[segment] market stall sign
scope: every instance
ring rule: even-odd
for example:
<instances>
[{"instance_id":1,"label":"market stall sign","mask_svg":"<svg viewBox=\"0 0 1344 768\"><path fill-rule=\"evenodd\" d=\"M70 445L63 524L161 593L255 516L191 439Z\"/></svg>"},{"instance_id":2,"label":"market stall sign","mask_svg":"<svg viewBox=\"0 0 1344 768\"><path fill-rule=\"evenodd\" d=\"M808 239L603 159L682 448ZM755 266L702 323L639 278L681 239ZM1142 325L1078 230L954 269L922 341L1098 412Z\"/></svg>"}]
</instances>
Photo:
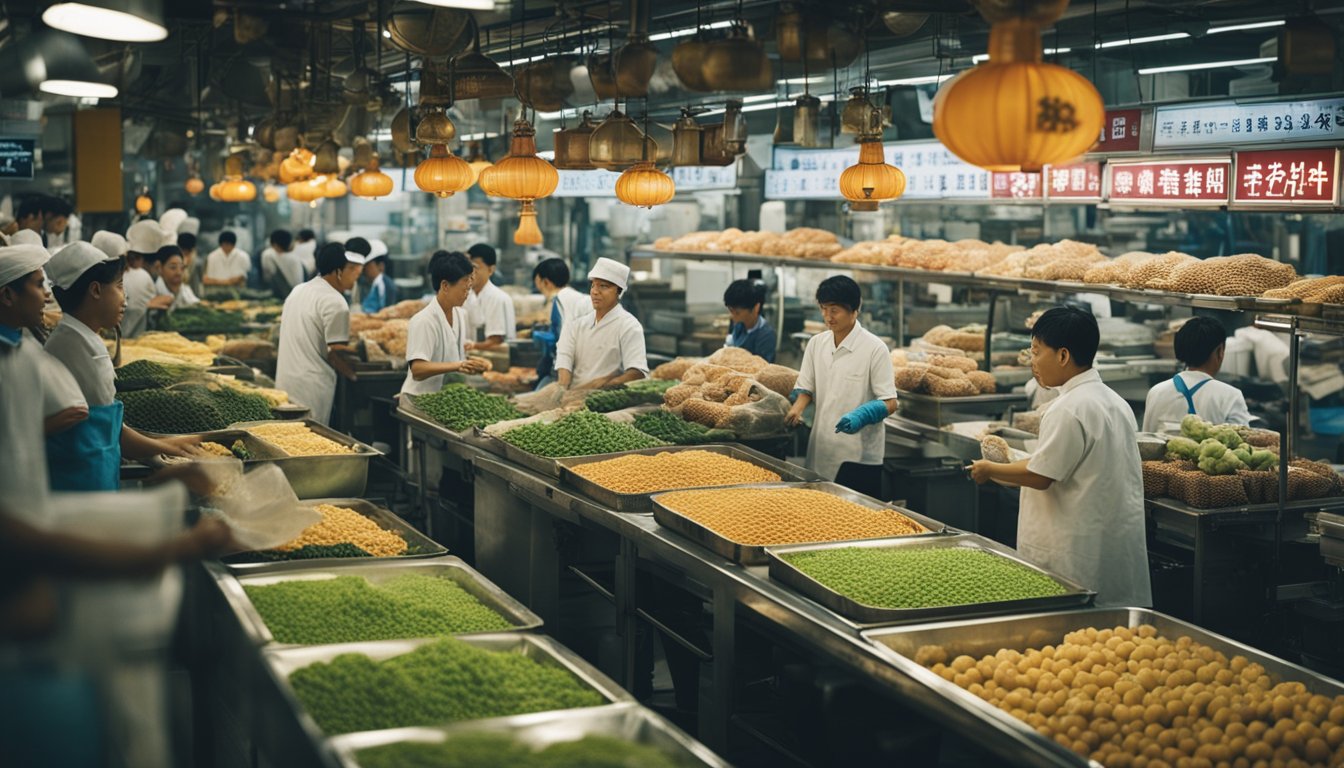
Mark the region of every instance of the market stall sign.
<instances>
[{"instance_id":1,"label":"market stall sign","mask_svg":"<svg viewBox=\"0 0 1344 768\"><path fill-rule=\"evenodd\" d=\"M1047 200L1066 202L1097 202L1101 201L1102 185L1102 171L1100 162L1085 162L1061 166L1048 166L1045 171L1044 193Z\"/></svg>"},{"instance_id":2,"label":"market stall sign","mask_svg":"<svg viewBox=\"0 0 1344 768\"><path fill-rule=\"evenodd\" d=\"M887 162L902 170L907 180L906 190L901 199L986 199L990 197L989 172L966 163L955 157L938 141L888 144L884 146L884 155ZM841 199L838 183L840 172L858 161L858 148L812 150L778 147L774 151L774 168L766 170L765 193L766 199L807 199L818 200Z\"/></svg>"},{"instance_id":3,"label":"market stall sign","mask_svg":"<svg viewBox=\"0 0 1344 768\"><path fill-rule=\"evenodd\" d=\"M1155 113L1155 131L1153 143L1154 150L1195 147L1312 142L1337 140L1344 136L1344 97L1335 98L1247 103L1223 102L1218 103L1157 107Z\"/></svg>"},{"instance_id":4,"label":"market stall sign","mask_svg":"<svg viewBox=\"0 0 1344 768\"><path fill-rule=\"evenodd\" d=\"M1042 173L1012 172L994 172L991 176L990 197L996 199L1042 200Z\"/></svg>"},{"instance_id":5,"label":"market stall sign","mask_svg":"<svg viewBox=\"0 0 1344 768\"><path fill-rule=\"evenodd\" d=\"M12 180L17 179L32 179L34 174L35 140L24 138L0 138L0 179Z\"/></svg>"},{"instance_id":6,"label":"market stall sign","mask_svg":"<svg viewBox=\"0 0 1344 768\"><path fill-rule=\"evenodd\" d=\"M1092 152L1103 153L1128 152L1136 152L1141 150L1141 136L1144 113L1143 109L1120 109L1116 110L1107 110L1098 144L1093 148Z\"/></svg>"},{"instance_id":7,"label":"market stall sign","mask_svg":"<svg viewBox=\"0 0 1344 768\"><path fill-rule=\"evenodd\" d=\"M1331 148L1276 150L1237 152L1235 158L1235 185L1233 191L1233 204L1262 205L1284 205L1320 207L1333 207L1338 200L1339 150Z\"/></svg>"},{"instance_id":8,"label":"market stall sign","mask_svg":"<svg viewBox=\"0 0 1344 768\"><path fill-rule=\"evenodd\" d=\"M1134 203L1168 205L1188 205L1223 206L1229 202L1229 186L1230 158L1200 158L1126 162L1108 162L1106 167L1107 185L1107 200L1113 203Z\"/></svg>"},{"instance_id":9,"label":"market stall sign","mask_svg":"<svg viewBox=\"0 0 1344 768\"><path fill-rule=\"evenodd\" d=\"M560 179L554 197L615 197L615 187L621 173L597 169L584 171L568 170L559 170ZM735 189L737 185L737 173L735 164L723 167L678 167L671 170L677 193L686 192Z\"/></svg>"}]
</instances>

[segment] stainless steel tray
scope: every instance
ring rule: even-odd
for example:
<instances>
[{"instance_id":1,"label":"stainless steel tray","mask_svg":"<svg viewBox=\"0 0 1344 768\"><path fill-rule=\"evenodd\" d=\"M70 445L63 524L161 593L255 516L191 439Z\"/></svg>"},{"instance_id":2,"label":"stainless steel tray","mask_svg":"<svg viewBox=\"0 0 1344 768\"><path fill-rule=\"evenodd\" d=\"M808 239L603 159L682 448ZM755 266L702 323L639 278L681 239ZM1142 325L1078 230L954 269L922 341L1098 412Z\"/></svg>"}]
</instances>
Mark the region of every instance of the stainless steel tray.
<instances>
[{"instance_id":1,"label":"stainless steel tray","mask_svg":"<svg viewBox=\"0 0 1344 768\"><path fill-rule=\"evenodd\" d=\"M487 450L539 474L556 479L560 478L560 467L557 459L540 456L523 450L500 438L480 432L484 439L489 445Z\"/></svg>"},{"instance_id":2,"label":"stainless steel tray","mask_svg":"<svg viewBox=\"0 0 1344 768\"><path fill-rule=\"evenodd\" d=\"M963 654L978 658L1006 649L1025 650L1059 643L1067 633L1083 628L1152 625L1163 635L1173 639L1184 634L1229 656L1240 655L1263 666L1273 681L1301 681L1311 693L1334 697L1344 693L1344 684L1170 616L1140 607L1044 613L1031 615L975 619L864 631L863 637L875 645L878 654L943 699L997 730L1016 732L1023 741L1036 745L1040 752L1051 754L1056 764L1071 764L1084 768L1096 765L1038 734L1032 727L913 661L916 653L922 646L943 646L950 659Z\"/></svg>"},{"instance_id":3,"label":"stainless steel tray","mask_svg":"<svg viewBox=\"0 0 1344 768\"><path fill-rule=\"evenodd\" d=\"M295 671L318 662L327 662L343 654L358 653L379 661L406 654L423 645L439 641L435 639L357 643L277 649L262 649L263 660L280 693L297 717L302 730L314 744L321 744L326 736L303 706L289 683L289 676ZM462 636L460 640L472 646L493 651L522 654L544 665L565 669L586 686L598 692L608 703L633 702L634 698L599 671L562 645L547 636L523 633Z\"/></svg>"},{"instance_id":4,"label":"stainless steel tray","mask_svg":"<svg viewBox=\"0 0 1344 768\"><path fill-rule=\"evenodd\" d=\"M671 491L653 495L651 499L655 519L659 524L684 536L719 555L744 565L765 565L769 562L766 553L766 546L745 545L728 539L707 527L664 506L660 500L663 495L681 491ZM820 491L874 510L895 510L929 530L924 534L915 534L911 537L939 535L946 529L942 523L907 509L873 499L843 486L828 482L807 482L803 483L779 483L743 485L734 488L771 489L788 488ZM814 542L795 542L801 544Z\"/></svg>"},{"instance_id":5,"label":"stainless steel tray","mask_svg":"<svg viewBox=\"0 0 1344 768\"><path fill-rule=\"evenodd\" d=\"M330 739L331 749L342 768L359 768L359 751L393 743L416 742L437 743L463 734L494 733L506 734L521 742L538 749L551 745L599 735L655 747L672 758L680 766L704 766L712 768L728 768L729 764L659 715L636 704L619 704L611 706L539 713L483 720L437 728L409 728L341 735Z\"/></svg>"},{"instance_id":6,"label":"stainless steel tray","mask_svg":"<svg viewBox=\"0 0 1344 768\"><path fill-rule=\"evenodd\" d=\"M801 482L816 481L820 479L815 473L793 464L781 461L741 445L725 444L708 444L691 446L674 446L635 450L617 453L558 459L561 479L599 504L619 512L646 512L652 509L651 497L655 492L625 494L608 489L586 478L574 471L575 466L611 459L626 455L656 455L662 453L676 453L696 450L712 452L750 463L772 471L780 476L780 482ZM704 486L687 486L680 488L670 488L662 490L687 490Z\"/></svg>"},{"instance_id":7,"label":"stainless steel tray","mask_svg":"<svg viewBox=\"0 0 1344 768\"><path fill-rule=\"evenodd\" d=\"M766 548L770 577L795 589L825 607L864 626L933 621L949 618L999 615L1007 613L1029 613L1082 607L1091 603L1096 593L1078 584L1023 560L1011 549L989 539L974 534L963 533L936 537L898 538ZM1050 578L1067 590L1063 595L1017 600L912 609L883 608L865 604L838 593L814 579L784 559L785 555L810 551L841 549L849 547L896 549L961 548L990 552Z\"/></svg>"},{"instance_id":8,"label":"stainless steel tray","mask_svg":"<svg viewBox=\"0 0 1344 768\"><path fill-rule=\"evenodd\" d=\"M317 434L354 449L355 453L320 456L290 456L263 438L256 438L272 447L277 456L273 461L281 468L299 498L306 499L339 496L360 496L365 492L370 461L381 452L350 436L310 419L303 419L302 423ZM230 429L237 430L275 422L262 421L258 422L242 422L230 425ZM281 423L294 423L288 420Z\"/></svg>"},{"instance_id":9,"label":"stainless steel tray","mask_svg":"<svg viewBox=\"0 0 1344 768\"><path fill-rule=\"evenodd\" d=\"M1028 403L1026 395L1021 393L999 393L960 397L943 397L898 391L898 413L907 418L940 427L959 421L974 420L984 417L999 419L1012 407L1025 407Z\"/></svg>"},{"instance_id":10,"label":"stainless steel tray","mask_svg":"<svg viewBox=\"0 0 1344 768\"><path fill-rule=\"evenodd\" d=\"M277 573L323 567L339 564L366 565L380 561L390 561L402 562L410 558L438 557L447 553L446 548L430 539L389 510L365 500L349 498L321 498L303 500L306 505L328 504L351 509L368 518L384 529L396 533L408 543L407 553L393 558L332 558L253 563L247 562L230 562L230 555L221 560L234 573Z\"/></svg>"},{"instance_id":11,"label":"stainless steel tray","mask_svg":"<svg viewBox=\"0 0 1344 768\"><path fill-rule=\"evenodd\" d=\"M359 576L376 585L408 572L451 580L513 625L513 630L532 630L542 626L542 619L457 557L440 556L431 558L397 562L380 561L366 562L342 561L328 566L319 561L300 561L309 567L265 572L254 571L233 579L221 580L220 587L249 638L257 644L275 647L298 647L291 644L278 644L266 623L246 593L244 587L269 585L283 582L324 580L344 576ZM500 629L489 634L499 634Z\"/></svg>"}]
</instances>

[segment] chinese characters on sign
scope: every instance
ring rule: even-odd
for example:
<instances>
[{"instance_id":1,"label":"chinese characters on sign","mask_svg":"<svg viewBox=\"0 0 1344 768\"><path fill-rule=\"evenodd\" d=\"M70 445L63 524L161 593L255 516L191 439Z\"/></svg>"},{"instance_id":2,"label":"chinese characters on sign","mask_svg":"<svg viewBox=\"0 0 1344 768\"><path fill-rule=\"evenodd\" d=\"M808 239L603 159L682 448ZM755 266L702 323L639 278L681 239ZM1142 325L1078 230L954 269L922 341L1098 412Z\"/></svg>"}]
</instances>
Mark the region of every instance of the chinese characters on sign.
<instances>
[{"instance_id":1,"label":"chinese characters on sign","mask_svg":"<svg viewBox=\"0 0 1344 768\"><path fill-rule=\"evenodd\" d=\"M35 139L0 138L0 179L32 179L34 171Z\"/></svg>"},{"instance_id":2,"label":"chinese characters on sign","mask_svg":"<svg viewBox=\"0 0 1344 768\"><path fill-rule=\"evenodd\" d=\"M584 171L570 170L559 170L560 181L553 196L559 197L615 197L615 185L621 173L597 169ZM678 167L670 170L678 193L708 190L730 190L736 188L737 180L736 164L722 167L712 166Z\"/></svg>"},{"instance_id":3,"label":"chinese characters on sign","mask_svg":"<svg viewBox=\"0 0 1344 768\"><path fill-rule=\"evenodd\" d=\"M1099 142L1093 151L1098 152L1135 152L1141 149L1140 137L1142 127L1143 109L1122 109L1120 110L1107 110Z\"/></svg>"},{"instance_id":4,"label":"chinese characters on sign","mask_svg":"<svg viewBox=\"0 0 1344 768\"><path fill-rule=\"evenodd\" d=\"M1174 160L1125 163L1117 162L1108 163L1109 189L1108 200L1115 202L1127 201L1157 203L1226 205L1229 198L1228 178L1230 159L1219 158L1200 160Z\"/></svg>"},{"instance_id":5,"label":"chinese characters on sign","mask_svg":"<svg viewBox=\"0 0 1344 768\"><path fill-rule=\"evenodd\" d=\"M1042 174L1038 173L1016 172L1005 173L1001 172L993 172L991 178L990 198L1027 199L1040 200L1042 196Z\"/></svg>"},{"instance_id":6,"label":"chinese characters on sign","mask_svg":"<svg viewBox=\"0 0 1344 768\"><path fill-rule=\"evenodd\" d=\"M901 169L906 176L907 184L903 199L977 198L986 199L990 197L988 172L959 160L938 142L912 142L884 146L886 162ZM842 149L808 150L781 147L774 150L773 168L766 171L765 192L766 199L840 199L838 181L840 173L858 161L858 147Z\"/></svg>"},{"instance_id":7,"label":"chinese characters on sign","mask_svg":"<svg viewBox=\"0 0 1344 768\"><path fill-rule=\"evenodd\" d=\"M1155 113L1154 149L1223 145L1238 145L1329 140L1344 137L1344 97L1301 101L1287 101L1246 104L1227 103L1158 107Z\"/></svg>"},{"instance_id":8,"label":"chinese characters on sign","mask_svg":"<svg viewBox=\"0 0 1344 768\"><path fill-rule=\"evenodd\" d=\"M1085 162L1064 166L1047 166L1045 174L1045 195L1047 199L1078 202L1101 201L1101 166L1099 162Z\"/></svg>"},{"instance_id":9,"label":"chinese characters on sign","mask_svg":"<svg viewBox=\"0 0 1344 768\"><path fill-rule=\"evenodd\" d=\"M1333 148L1314 149L1249 151L1236 153L1235 174L1236 180L1232 202L1246 204L1281 204L1333 206L1337 198L1338 172L1338 150Z\"/></svg>"}]
</instances>

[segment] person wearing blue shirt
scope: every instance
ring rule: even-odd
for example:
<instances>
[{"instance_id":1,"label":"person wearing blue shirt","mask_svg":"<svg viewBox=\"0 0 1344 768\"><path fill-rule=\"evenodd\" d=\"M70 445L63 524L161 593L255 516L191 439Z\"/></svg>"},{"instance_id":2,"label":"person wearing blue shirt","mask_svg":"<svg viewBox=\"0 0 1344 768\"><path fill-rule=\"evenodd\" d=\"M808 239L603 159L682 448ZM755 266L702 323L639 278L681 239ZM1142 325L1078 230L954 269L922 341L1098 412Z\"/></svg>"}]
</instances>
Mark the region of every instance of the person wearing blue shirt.
<instances>
[{"instance_id":1,"label":"person wearing blue shirt","mask_svg":"<svg viewBox=\"0 0 1344 768\"><path fill-rule=\"evenodd\" d=\"M386 274L387 262L386 254L371 256L365 265L363 275L369 282L369 288L362 300L361 307L365 313L373 314L396 302L395 288L390 277Z\"/></svg>"},{"instance_id":2,"label":"person wearing blue shirt","mask_svg":"<svg viewBox=\"0 0 1344 768\"><path fill-rule=\"evenodd\" d=\"M761 282L745 279L740 279L732 282L724 292L724 301L732 322L725 346L742 348L773 363L776 355L776 337L774 329L761 313L766 296L765 286Z\"/></svg>"}]
</instances>

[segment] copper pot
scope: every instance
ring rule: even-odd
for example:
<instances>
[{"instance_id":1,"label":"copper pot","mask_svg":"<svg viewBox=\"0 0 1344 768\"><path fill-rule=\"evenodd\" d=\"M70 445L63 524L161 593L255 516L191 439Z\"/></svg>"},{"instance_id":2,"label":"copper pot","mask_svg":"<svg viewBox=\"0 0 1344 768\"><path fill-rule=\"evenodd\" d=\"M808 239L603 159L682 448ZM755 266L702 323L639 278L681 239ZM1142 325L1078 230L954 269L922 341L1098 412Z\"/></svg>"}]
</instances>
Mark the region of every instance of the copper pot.
<instances>
[{"instance_id":1,"label":"copper pot","mask_svg":"<svg viewBox=\"0 0 1344 768\"><path fill-rule=\"evenodd\" d=\"M554 57L528 64L516 72L515 79L520 100L535 109L543 111L558 111L564 107L568 98L573 95L575 89L570 79L570 71L574 63L570 58Z\"/></svg>"},{"instance_id":2,"label":"copper pot","mask_svg":"<svg viewBox=\"0 0 1344 768\"><path fill-rule=\"evenodd\" d=\"M456 136L456 127L441 108L429 108L422 117L416 128L415 136L416 142L422 145L427 144L449 144Z\"/></svg>"},{"instance_id":3,"label":"copper pot","mask_svg":"<svg viewBox=\"0 0 1344 768\"><path fill-rule=\"evenodd\" d=\"M711 90L730 91L765 91L774 87L773 66L761 43L754 39L749 28L743 24L734 26L727 37L707 43L701 66L701 72L704 82Z\"/></svg>"},{"instance_id":4,"label":"copper pot","mask_svg":"<svg viewBox=\"0 0 1344 768\"><path fill-rule=\"evenodd\" d=\"M864 47L862 38L852 26L814 8L802 9L795 5L786 5L776 22L776 38L781 61L800 62L806 57L809 67L820 69L849 66Z\"/></svg>"},{"instance_id":5,"label":"copper pot","mask_svg":"<svg viewBox=\"0 0 1344 768\"><path fill-rule=\"evenodd\" d=\"M417 151L411 140L410 125L410 112L408 108L402 108L392 119L390 129L392 144L396 151L403 154Z\"/></svg>"},{"instance_id":6,"label":"copper pot","mask_svg":"<svg viewBox=\"0 0 1344 768\"><path fill-rule=\"evenodd\" d=\"M679 43L672 51L671 59L673 68L684 88L691 91L706 92L712 90L704 79L701 67L705 53L707 43L697 36Z\"/></svg>"},{"instance_id":7,"label":"copper pot","mask_svg":"<svg viewBox=\"0 0 1344 768\"><path fill-rule=\"evenodd\" d=\"M701 165L712 166L725 166L733 164L736 160L737 154L725 144L725 124L719 124L704 126L704 141L702 150Z\"/></svg>"},{"instance_id":8,"label":"copper pot","mask_svg":"<svg viewBox=\"0 0 1344 768\"><path fill-rule=\"evenodd\" d=\"M698 124L689 110L683 109L682 115L677 121L672 129L673 139L673 147L671 163L674 166L696 166L702 164L702 149L704 134L704 129Z\"/></svg>"},{"instance_id":9,"label":"copper pot","mask_svg":"<svg viewBox=\"0 0 1344 768\"><path fill-rule=\"evenodd\" d=\"M589 142L589 160L594 167L615 171L625 170L643 159L646 152L644 134L633 120L618 110L614 110L592 133Z\"/></svg>"},{"instance_id":10,"label":"copper pot","mask_svg":"<svg viewBox=\"0 0 1344 768\"><path fill-rule=\"evenodd\" d=\"M471 52L452 58L453 93L454 100L505 98L514 96L515 85L512 77L501 68L498 63L483 54L480 49L478 33Z\"/></svg>"},{"instance_id":11,"label":"copper pot","mask_svg":"<svg viewBox=\"0 0 1344 768\"><path fill-rule=\"evenodd\" d=\"M556 129L553 135L554 147L553 165L558 169L571 170L590 170L596 167L591 162L589 153L591 136L598 126L592 122L590 112L584 111L582 123L571 128Z\"/></svg>"},{"instance_id":12,"label":"copper pot","mask_svg":"<svg viewBox=\"0 0 1344 768\"><path fill-rule=\"evenodd\" d=\"M626 98L647 96L649 83L656 67L658 52L656 47L643 36L632 35L630 41L617 51L613 63L617 88L620 96Z\"/></svg>"},{"instance_id":13,"label":"copper pot","mask_svg":"<svg viewBox=\"0 0 1344 768\"><path fill-rule=\"evenodd\" d=\"M588 73L594 91L599 101L605 101L617 98L619 91L611 65L612 61L612 53L594 53L589 56L587 62Z\"/></svg>"}]
</instances>

